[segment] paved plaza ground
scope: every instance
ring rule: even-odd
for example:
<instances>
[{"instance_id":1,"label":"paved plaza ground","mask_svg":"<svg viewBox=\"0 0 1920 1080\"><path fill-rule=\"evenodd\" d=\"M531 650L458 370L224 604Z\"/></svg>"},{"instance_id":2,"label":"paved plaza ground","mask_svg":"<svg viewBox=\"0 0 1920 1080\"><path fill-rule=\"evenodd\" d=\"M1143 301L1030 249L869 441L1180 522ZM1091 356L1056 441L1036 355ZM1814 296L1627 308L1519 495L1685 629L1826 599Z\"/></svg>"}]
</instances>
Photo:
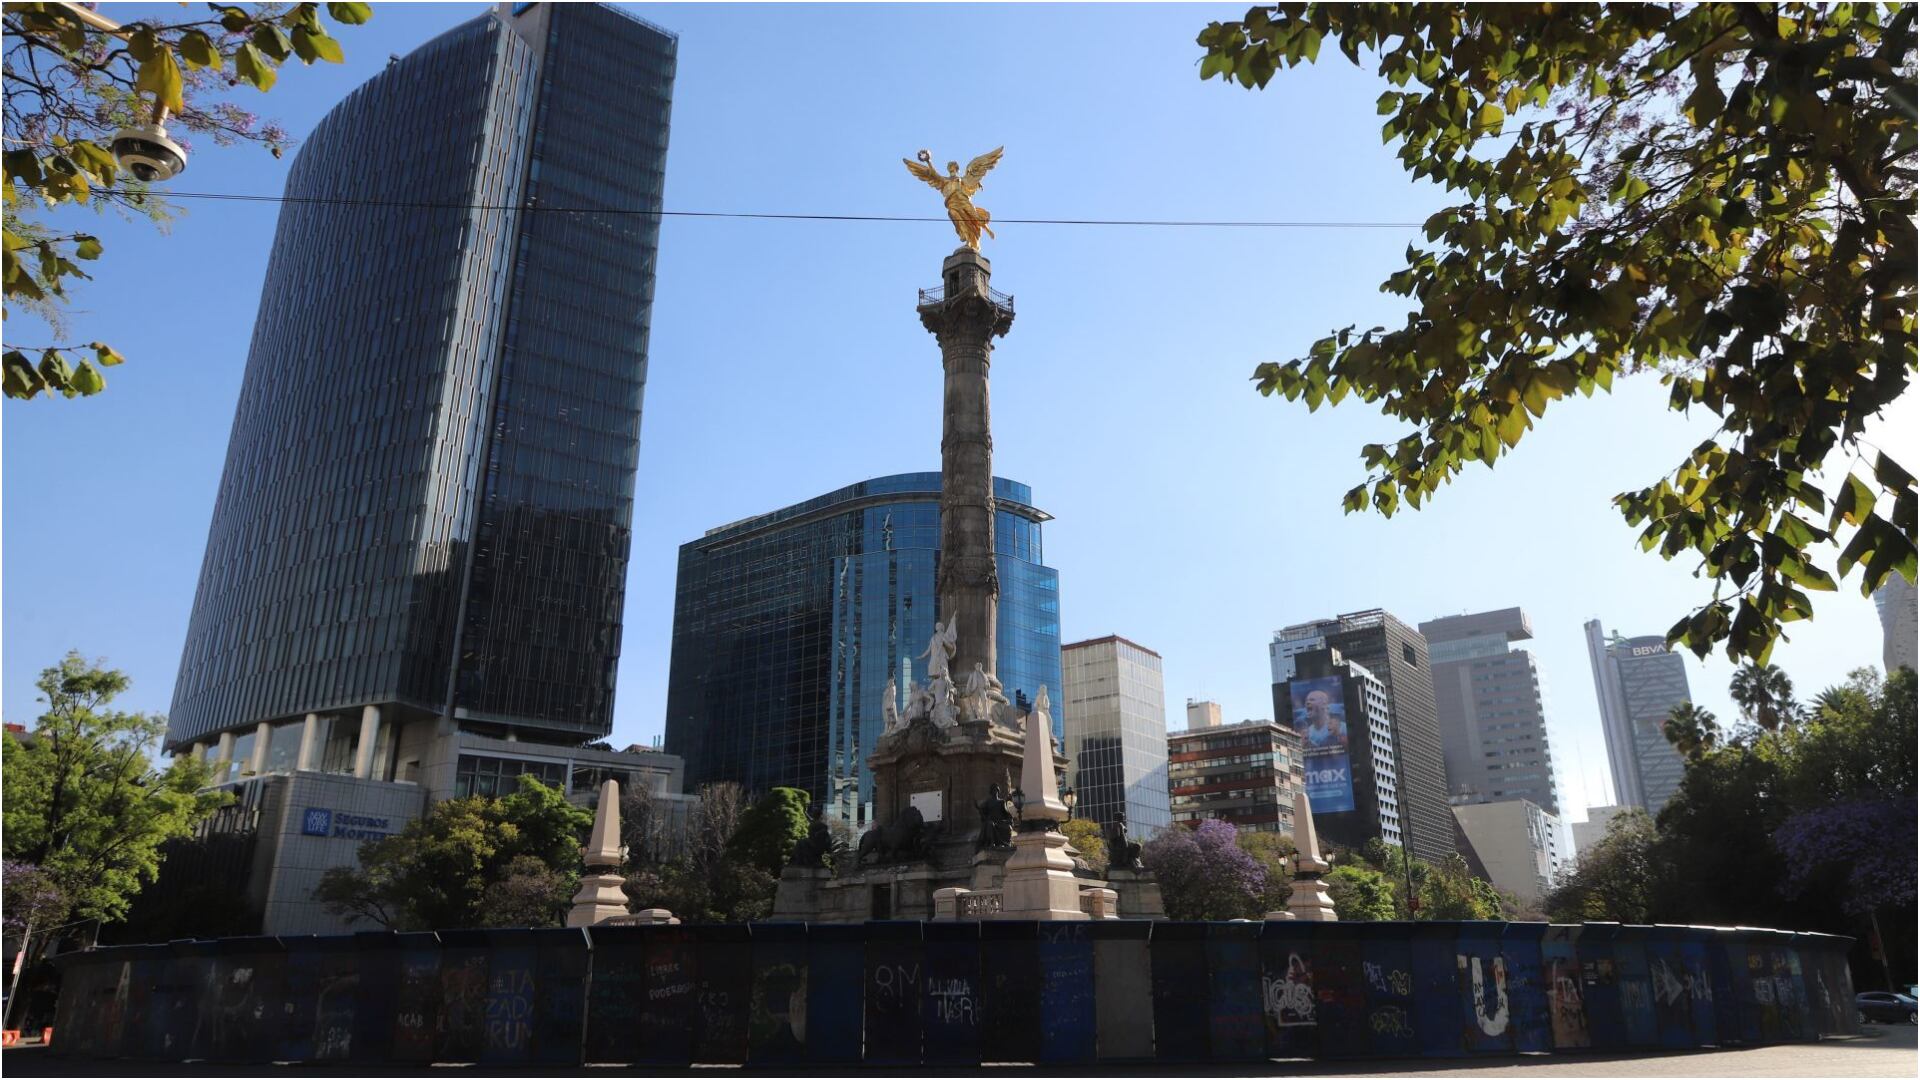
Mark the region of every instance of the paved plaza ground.
<instances>
[{"instance_id":1,"label":"paved plaza ground","mask_svg":"<svg viewBox=\"0 0 1920 1080\"><path fill-rule=\"evenodd\" d=\"M1021 1074L1079 1076L1369 1076L1466 1078L1477 1076L1514 1077L1914 1077L1920 1068L1915 1026L1868 1026L1861 1037L1743 1049L1646 1055L1538 1056L1495 1058L1353 1062L1274 1061L1265 1065L1200 1066L1152 1065L1043 1070L1024 1066L992 1066L966 1071L934 1066L905 1070L833 1066L778 1070L703 1067L683 1071L696 1074L747 1072L757 1075L818 1077L843 1073L864 1076L907 1075L921 1077L962 1072L988 1075ZM53 1058L37 1046L5 1050L0 1067L8 1077L100 1075L107 1072L164 1076L331 1075L354 1076L393 1075L404 1071L358 1065L337 1068L309 1063L282 1067L80 1062ZM408 1067L406 1075L468 1076L551 1075L567 1072L586 1075L659 1075L659 1070L592 1067L572 1070L470 1066Z\"/></svg>"}]
</instances>

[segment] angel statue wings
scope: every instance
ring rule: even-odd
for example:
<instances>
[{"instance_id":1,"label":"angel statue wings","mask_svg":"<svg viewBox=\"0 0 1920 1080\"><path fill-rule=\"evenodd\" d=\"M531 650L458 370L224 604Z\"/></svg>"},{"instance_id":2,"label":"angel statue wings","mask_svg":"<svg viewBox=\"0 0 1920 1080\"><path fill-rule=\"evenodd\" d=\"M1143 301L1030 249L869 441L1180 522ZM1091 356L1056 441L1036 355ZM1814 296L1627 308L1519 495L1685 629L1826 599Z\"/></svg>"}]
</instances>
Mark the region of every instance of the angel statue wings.
<instances>
[{"instance_id":1,"label":"angel statue wings","mask_svg":"<svg viewBox=\"0 0 1920 1080\"><path fill-rule=\"evenodd\" d=\"M995 235L988 226L992 216L987 210L974 205L971 197L981 189L983 177L998 164L1003 152L1002 146L971 160L962 174L956 161L948 161L946 177L939 175L932 166L932 154L923 148L917 155L918 161L902 159L912 175L942 193L946 208L957 234L967 248L978 252L982 233L990 237Z\"/></svg>"}]
</instances>

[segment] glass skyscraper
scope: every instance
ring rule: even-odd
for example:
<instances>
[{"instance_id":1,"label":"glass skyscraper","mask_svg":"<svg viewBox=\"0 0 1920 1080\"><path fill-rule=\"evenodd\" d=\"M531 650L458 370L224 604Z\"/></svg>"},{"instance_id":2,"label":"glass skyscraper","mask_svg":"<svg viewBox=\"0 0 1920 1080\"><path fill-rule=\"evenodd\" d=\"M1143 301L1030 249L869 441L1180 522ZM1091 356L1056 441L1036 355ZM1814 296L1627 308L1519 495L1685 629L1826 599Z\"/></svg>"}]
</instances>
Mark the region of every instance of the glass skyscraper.
<instances>
[{"instance_id":1,"label":"glass skyscraper","mask_svg":"<svg viewBox=\"0 0 1920 1080\"><path fill-rule=\"evenodd\" d=\"M1118 811L1125 811L1130 835L1144 839L1172 823L1168 786L1168 750L1162 658L1155 652L1117 635L1066 645L1062 650L1063 688L1058 698L1066 719L1064 747L1077 797L1075 816L1109 825Z\"/></svg>"},{"instance_id":2,"label":"glass skyscraper","mask_svg":"<svg viewBox=\"0 0 1920 1080\"><path fill-rule=\"evenodd\" d=\"M1676 791L1685 773L1685 760L1665 736L1664 725L1673 707L1691 701L1683 657L1670 651L1663 636L1605 637L1599 619L1584 624L1607 747L1616 805L1638 807L1655 816Z\"/></svg>"},{"instance_id":3,"label":"glass skyscraper","mask_svg":"<svg viewBox=\"0 0 1920 1080\"><path fill-rule=\"evenodd\" d=\"M731 780L756 793L783 785L806 790L833 815L857 825L869 822L873 783L865 761L883 727L881 706L887 680L893 677L902 713L909 683L926 679L924 653L938 618L936 583L940 529L940 473L928 472L880 477L713 530L680 549L666 722L666 750L685 758L688 785ZM1049 516L1034 507L1028 486L995 477L996 559L1000 582L996 671L1010 699L1049 687L1056 740L1063 738L1058 574L1043 564L1041 525Z\"/></svg>"},{"instance_id":4,"label":"glass skyscraper","mask_svg":"<svg viewBox=\"0 0 1920 1080\"><path fill-rule=\"evenodd\" d=\"M425 734L444 716L474 735L575 744L610 732L677 40L667 32L602 5L520 4L495 8L396 60L330 111L302 145L288 179L170 714L168 746L177 751L218 738L224 758L250 760L249 740L270 740L269 765L297 755L302 767L396 780L433 765Z\"/></svg>"}]
</instances>

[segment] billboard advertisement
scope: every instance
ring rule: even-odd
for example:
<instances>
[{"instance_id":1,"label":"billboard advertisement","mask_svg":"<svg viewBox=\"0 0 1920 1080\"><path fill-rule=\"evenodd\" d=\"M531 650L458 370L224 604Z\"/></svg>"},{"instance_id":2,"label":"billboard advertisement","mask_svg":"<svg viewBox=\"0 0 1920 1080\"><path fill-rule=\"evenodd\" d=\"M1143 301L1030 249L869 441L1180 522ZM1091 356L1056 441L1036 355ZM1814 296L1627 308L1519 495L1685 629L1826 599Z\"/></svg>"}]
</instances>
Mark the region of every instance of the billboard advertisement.
<instances>
[{"instance_id":1,"label":"billboard advertisement","mask_svg":"<svg viewBox=\"0 0 1920 1080\"><path fill-rule=\"evenodd\" d=\"M1304 753L1305 788L1314 814L1355 810L1349 749L1349 732L1341 676L1328 676L1293 680L1289 686L1294 728L1301 736Z\"/></svg>"}]
</instances>

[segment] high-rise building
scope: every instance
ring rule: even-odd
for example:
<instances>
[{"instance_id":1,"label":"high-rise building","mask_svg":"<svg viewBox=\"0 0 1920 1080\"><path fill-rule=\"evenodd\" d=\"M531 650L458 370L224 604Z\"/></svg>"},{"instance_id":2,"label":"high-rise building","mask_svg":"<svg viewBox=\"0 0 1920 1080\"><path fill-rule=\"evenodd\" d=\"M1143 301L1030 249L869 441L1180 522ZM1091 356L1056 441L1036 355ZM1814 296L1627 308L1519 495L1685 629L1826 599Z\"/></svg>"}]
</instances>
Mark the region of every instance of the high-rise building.
<instances>
[{"instance_id":1,"label":"high-rise building","mask_svg":"<svg viewBox=\"0 0 1920 1080\"><path fill-rule=\"evenodd\" d=\"M1374 609L1292 626L1276 632L1269 648L1273 683L1278 687L1291 681L1296 675L1295 656L1331 646L1344 659L1362 666L1384 688L1389 712L1400 822L1413 855L1435 862L1455 853L1454 822L1446 797L1447 785L1426 642L1418 631L1384 610Z\"/></svg>"},{"instance_id":2,"label":"high-rise building","mask_svg":"<svg viewBox=\"0 0 1920 1080\"><path fill-rule=\"evenodd\" d=\"M925 650L937 618L941 475L929 471L876 478L715 529L680 548L667 702L666 749L685 758L688 785L734 781L755 792L783 785L807 790L832 815L862 826L871 821L872 780L867 761L883 728L882 703L891 678L903 712L909 683L927 679ZM1033 506L1028 486L995 477L995 558L1000 589L996 638L997 672L1008 698L1032 700L1043 684L1057 703L1061 686L1058 573L1042 562L1042 524L1049 516ZM1063 739L1064 708L1054 708L1055 738Z\"/></svg>"},{"instance_id":3,"label":"high-rise building","mask_svg":"<svg viewBox=\"0 0 1920 1080\"><path fill-rule=\"evenodd\" d=\"M1874 599L1883 628L1883 668L1889 676L1904 667L1920 670L1918 632L1916 585L1895 572L1889 575L1874 593Z\"/></svg>"},{"instance_id":4,"label":"high-rise building","mask_svg":"<svg viewBox=\"0 0 1920 1080\"><path fill-rule=\"evenodd\" d=\"M1331 645L1291 655L1292 678L1273 686L1274 709L1282 724L1301 738L1304 782L1320 837L1356 850L1374 837L1400 847L1406 841L1389 690L1382 681L1364 666L1345 658Z\"/></svg>"},{"instance_id":5,"label":"high-rise building","mask_svg":"<svg viewBox=\"0 0 1920 1080\"><path fill-rule=\"evenodd\" d=\"M1445 617L1421 623L1419 628L1428 643L1450 802L1458 804L1526 799L1552 816L1561 813L1545 717L1545 703L1537 661L1530 652L1509 643L1532 639L1531 623L1520 608L1509 608L1483 613Z\"/></svg>"},{"instance_id":6,"label":"high-rise building","mask_svg":"<svg viewBox=\"0 0 1920 1080\"><path fill-rule=\"evenodd\" d=\"M1168 785L1173 822L1191 828L1210 818L1228 821L1238 829L1294 835L1293 807L1304 784L1300 736L1289 727L1264 720L1168 734Z\"/></svg>"},{"instance_id":7,"label":"high-rise building","mask_svg":"<svg viewBox=\"0 0 1920 1080\"><path fill-rule=\"evenodd\" d=\"M1160 654L1122 637L1109 636L1063 646L1061 655L1064 746L1077 796L1076 816L1108 825L1118 811L1124 810L1130 835L1145 837L1170 824L1164 687Z\"/></svg>"},{"instance_id":8,"label":"high-rise building","mask_svg":"<svg viewBox=\"0 0 1920 1080\"><path fill-rule=\"evenodd\" d=\"M660 207L676 46L673 35L606 6L531 4L478 16L393 62L326 115L304 142L291 166L170 713L170 749L270 722L277 753L293 754L301 736L276 725L317 715L322 756L371 756L372 775L404 779L418 752L410 733L445 719L492 734L580 743L611 730L657 244L657 218L632 211ZM408 151L368 158L368 139Z\"/></svg>"},{"instance_id":9,"label":"high-rise building","mask_svg":"<svg viewBox=\"0 0 1920 1080\"><path fill-rule=\"evenodd\" d=\"M1655 816L1677 789L1684 774L1684 759L1665 737L1664 726L1673 707L1691 701L1683 658L1669 650L1663 636L1605 637L1599 619L1584 624L1608 754L1616 805L1640 808Z\"/></svg>"},{"instance_id":10,"label":"high-rise building","mask_svg":"<svg viewBox=\"0 0 1920 1080\"><path fill-rule=\"evenodd\" d=\"M267 932L326 928L300 908L322 868L353 861L358 838L398 827L433 799L530 772L570 784L578 760L678 779L678 763L581 747L611 732L657 248L668 130L677 45L673 34L605 5L513 4L470 19L392 62L333 108L302 142L288 175L170 712L167 749L211 758L218 783L244 778L261 832L280 831L253 877L269 881Z\"/></svg>"},{"instance_id":11,"label":"high-rise building","mask_svg":"<svg viewBox=\"0 0 1920 1080\"><path fill-rule=\"evenodd\" d=\"M1453 805L1453 814L1481 861L1493 886L1513 894L1525 906L1537 904L1553 884L1560 868L1558 818L1527 799L1516 799L1497 802Z\"/></svg>"},{"instance_id":12,"label":"high-rise building","mask_svg":"<svg viewBox=\"0 0 1920 1080\"><path fill-rule=\"evenodd\" d=\"M1188 730L1222 726L1222 712L1219 703L1209 700L1188 699L1186 706L1186 726Z\"/></svg>"}]
</instances>

